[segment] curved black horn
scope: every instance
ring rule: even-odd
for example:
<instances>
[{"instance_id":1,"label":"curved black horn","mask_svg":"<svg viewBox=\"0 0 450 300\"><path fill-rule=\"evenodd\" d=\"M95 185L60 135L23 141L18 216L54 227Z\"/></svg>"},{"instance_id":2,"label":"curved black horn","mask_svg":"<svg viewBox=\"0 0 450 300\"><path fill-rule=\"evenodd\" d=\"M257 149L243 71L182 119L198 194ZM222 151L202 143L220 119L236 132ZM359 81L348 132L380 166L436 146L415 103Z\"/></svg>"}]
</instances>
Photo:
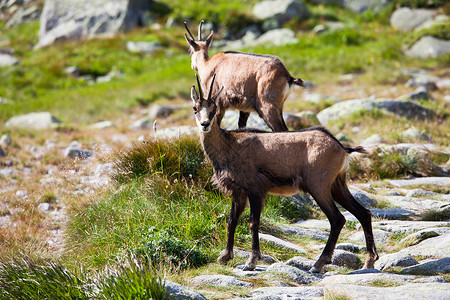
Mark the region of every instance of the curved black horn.
<instances>
[{"instance_id":1,"label":"curved black horn","mask_svg":"<svg viewBox=\"0 0 450 300\"><path fill-rule=\"evenodd\" d=\"M192 39L193 40L195 41L195 39L189 29L185 21L184 23L185 27L188 33Z\"/></svg>"},{"instance_id":2,"label":"curved black horn","mask_svg":"<svg viewBox=\"0 0 450 300\"><path fill-rule=\"evenodd\" d=\"M203 22L204 24L204 20L202 20L199 25L198 32L198 40L201 41L202 39L201 33L202 27Z\"/></svg>"},{"instance_id":3,"label":"curved black horn","mask_svg":"<svg viewBox=\"0 0 450 300\"><path fill-rule=\"evenodd\" d=\"M211 79L210 90L208 96L208 100L211 100L213 87L216 75L217 74L214 74L212 80Z\"/></svg>"},{"instance_id":4,"label":"curved black horn","mask_svg":"<svg viewBox=\"0 0 450 300\"><path fill-rule=\"evenodd\" d=\"M203 98L203 94L202 89L200 83L199 77L198 77L197 73L195 74L198 86L200 97L201 101Z\"/></svg>"}]
</instances>

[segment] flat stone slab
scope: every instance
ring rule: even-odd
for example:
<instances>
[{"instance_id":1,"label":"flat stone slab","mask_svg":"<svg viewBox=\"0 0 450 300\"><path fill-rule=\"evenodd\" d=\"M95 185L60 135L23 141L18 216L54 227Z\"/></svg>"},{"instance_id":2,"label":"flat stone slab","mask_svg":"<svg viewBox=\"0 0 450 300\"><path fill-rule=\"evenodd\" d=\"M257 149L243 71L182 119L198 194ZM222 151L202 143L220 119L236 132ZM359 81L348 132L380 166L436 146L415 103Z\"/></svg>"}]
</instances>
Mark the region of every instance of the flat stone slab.
<instances>
[{"instance_id":1,"label":"flat stone slab","mask_svg":"<svg viewBox=\"0 0 450 300\"><path fill-rule=\"evenodd\" d=\"M233 250L234 255L243 258L249 258L251 254L251 252L236 249ZM275 259L272 257L268 255L261 254L261 261L262 261L268 264L272 264L275 263Z\"/></svg>"},{"instance_id":2,"label":"flat stone slab","mask_svg":"<svg viewBox=\"0 0 450 300\"><path fill-rule=\"evenodd\" d=\"M313 228L324 230L330 230L330 224L328 220L324 220L308 219L310 220L298 221L299 222L295 223L297 227L298 226L304 228L310 228L315 229Z\"/></svg>"},{"instance_id":3,"label":"flat stone slab","mask_svg":"<svg viewBox=\"0 0 450 300\"><path fill-rule=\"evenodd\" d=\"M401 286L393 287L375 287L356 285L341 284L335 285L329 285L324 288L325 293L331 294L337 298L338 296L346 297L346 299L364 299L369 300L392 299L422 299L435 300L450 299L450 283L410 283Z\"/></svg>"},{"instance_id":4,"label":"flat stone slab","mask_svg":"<svg viewBox=\"0 0 450 300\"><path fill-rule=\"evenodd\" d=\"M244 271L245 264L239 264L234 268L232 272L235 276L242 277L249 277L258 275L267 270L267 266L259 265L257 265L255 269L251 271Z\"/></svg>"},{"instance_id":5,"label":"flat stone slab","mask_svg":"<svg viewBox=\"0 0 450 300\"><path fill-rule=\"evenodd\" d=\"M169 291L170 291L171 300L172 298L181 300L185 299L198 300L204 300L208 299L203 296L203 295L196 292L188 288L176 283L166 281L165 284L165 289Z\"/></svg>"},{"instance_id":6,"label":"flat stone slab","mask_svg":"<svg viewBox=\"0 0 450 300\"><path fill-rule=\"evenodd\" d=\"M396 206L413 213L411 216L414 216L414 212L417 216L419 214L416 212L423 212L429 210L435 210L439 209L444 205L450 203L444 199L444 201L435 200L429 199L423 199L415 197L392 196L386 198L392 205Z\"/></svg>"},{"instance_id":7,"label":"flat stone slab","mask_svg":"<svg viewBox=\"0 0 450 300\"><path fill-rule=\"evenodd\" d=\"M312 273L305 271L295 267L280 263L277 263L273 264L267 268L267 272L275 274L285 275L286 276L292 280L302 284L308 284L319 281L321 279L321 275L312 274Z\"/></svg>"},{"instance_id":8,"label":"flat stone slab","mask_svg":"<svg viewBox=\"0 0 450 300\"><path fill-rule=\"evenodd\" d=\"M200 286L201 285L227 286L232 286L249 287L253 286L251 283L245 282L237 279L236 277L224 275L202 275L194 277L190 280L191 284Z\"/></svg>"},{"instance_id":9,"label":"flat stone slab","mask_svg":"<svg viewBox=\"0 0 450 300\"><path fill-rule=\"evenodd\" d=\"M418 263L413 257L408 254L402 253L390 253L392 254L387 254L380 257L375 263L375 268L380 270L384 270L393 267L401 266L402 267L407 267L411 266L419 264Z\"/></svg>"},{"instance_id":10,"label":"flat stone slab","mask_svg":"<svg viewBox=\"0 0 450 300\"><path fill-rule=\"evenodd\" d=\"M300 246L299 246L295 244L281 239L273 236L271 235L259 233L259 239L273 244L279 247L293 251L295 251L301 253L306 253L306 250Z\"/></svg>"},{"instance_id":11,"label":"flat stone slab","mask_svg":"<svg viewBox=\"0 0 450 300\"><path fill-rule=\"evenodd\" d=\"M410 232L417 231L429 228L440 227L450 227L450 222L440 221L407 221L394 220L390 221L373 222L372 225L374 228L378 228L386 231L395 233L402 232Z\"/></svg>"},{"instance_id":12,"label":"flat stone slab","mask_svg":"<svg viewBox=\"0 0 450 300\"><path fill-rule=\"evenodd\" d=\"M408 267L404 269L399 273L403 274L426 275L435 275L441 273L446 273L450 272L450 257L446 257L446 258L441 259L418 264L411 266Z\"/></svg>"},{"instance_id":13,"label":"flat stone slab","mask_svg":"<svg viewBox=\"0 0 450 300\"><path fill-rule=\"evenodd\" d=\"M450 185L450 177L423 177L419 178L410 179L398 180L389 180L389 183L395 186L400 187L415 185Z\"/></svg>"},{"instance_id":14,"label":"flat stone slab","mask_svg":"<svg viewBox=\"0 0 450 300\"><path fill-rule=\"evenodd\" d=\"M403 275L387 273L379 272L381 273L367 273L361 274L341 275L327 276L318 284L322 286L340 284L349 284L368 285L375 281L387 281L398 284L402 284L413 281L417 277L413 275Z\"/></svg>"},{"instance_id":15,"label":"flat stone slab","mask_svg":"<svg viewBox=\"0 0 450 300\"><path fill-rule=\"evenodd\" d=\"M297 256L288 260L285 264L291 266L298 268L305 271L309 271L313 266L315 262L314 260L310 259L301 256Z\"/></svg>"},{"instance_id":16,"label":"flat stone slab","mask_svg":"<svg viewBox=\"0 0 450 300\"><path fill-rule=\"evenodd\" d=\"M400 252L409 254L413 256L431 257L436 258L441 258L450 257L450 234L446 234L436 237L427 239L423 241L418 244L401 250Z\"/></svg>"},{"instance_id":17,"label":"flat stone slab","mask_svg":"<svg viewBox=\"0 0 450 300\"><path fill-rule=\"evenodd\" d=\"M329 236L330 235L326 232L318 229L302 228L294 226L278 226L277 228L286 233L296 235L302 236L306 236L319 240L327 240Z\"/></svg>"},{"instance_id":18,"label":"flat stone slab","mask_svg":"<svg viewBox=\"0 0 450 300\"><path fill-rule=\"evenodd\" d=\"M382 244L386 242L390 234L386 231L377 229L373 229L374 240L376 244ZM364 232L362 231L358 231L350 236L349 239L352 241L356 242L365 243L365 239Z\"/></svg>"},{"instance_id":19,"label":"flat stone slab","mask_svg":"<svg viewBox=\"0 0 450 300\"><path fill-rule=\"evenodd\" d=\"M322 287L306 286L302 286L298 287L266 287L255 289L252 294L253 297L259 299L308 299L322 297L324 296L323 289Z\"/></svg>"},{"instance_id":20,"label":"flat stone slab","mask_svg":"<svg viewBox=\"0 0 450 300\"><path fill-rule=\"evenodd\" d=\"M370 209L371 213L372 213L372 217L376 217L386 219L392 219L396 220L401 219L407 219L411 217L418 216L419 214L420 213L414 211L398 208L394 208L396 209Z\"/></svg>"}]
</instances>

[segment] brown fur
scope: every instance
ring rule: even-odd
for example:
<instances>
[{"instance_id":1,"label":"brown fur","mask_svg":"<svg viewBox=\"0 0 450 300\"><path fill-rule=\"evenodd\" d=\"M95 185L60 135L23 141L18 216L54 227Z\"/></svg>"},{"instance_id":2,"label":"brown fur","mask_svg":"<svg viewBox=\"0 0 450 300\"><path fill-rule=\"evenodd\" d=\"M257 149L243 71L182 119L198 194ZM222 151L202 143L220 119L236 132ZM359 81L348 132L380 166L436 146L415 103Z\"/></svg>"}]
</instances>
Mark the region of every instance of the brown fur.
<instances>
[{"instance_id":1,"label":"brown fur","mask_svg":"<svg viewBox=\"0 0 450 300\"><path fill-rule=\"evenodd\" d=\"M191 93L196 111L196 119L200 129L200 140L205 153L213 165L214 171L213 182L224 192L232 196L232 206L228 223L228 233L227 246L219 258L219 262L228 262L233 256L234 233L239 218L246 205L250 202L250 224L252 235L252 253L246 264L247 269L253 270L260 255L258 233L260 214L263 208L266 194L291 195L301 192L307 192L311 194L330 221L331 227L330 237L322 254L312 269L313 272L320 272L324 264L329 263L339 234L345 223L345 219L335 205L335 201L355 215L361 223L365 232L368 252L365 267L372 268L377 256L372 232L370 211L361 206L352 196L346 185L347 155L352 152L364 152L361 147L345 148L335 137L322 127L318 127L300 131L282 132L265 132L249 130L227 131L220 128L217 123L217 116L213 118L216 107L214 102L219 96L220 92L205 99L199 98L193 86Z\"/></svg>"},{"instance_id":2,"label":"brown fur","mask_svg":"<svg viewBox=\"0 0 450 300\"><path fill-rule=\"evenodd\" d=\"M303 86L303 81L292 77L278 57L269 55L263 55L230 51L226 52L221 52L209 58L208 50L212 41L213 33L211 33L205 41L195 41L187 35L184 35L190 47L189 51L191 55L191 67L198 72L204 88L210 84L213 74L217 74L218 86L223 87L225 92L217 103L218 109L217 121L219 126L226 109L232 107L240 111L239 127L245 127L250 112L255 111L267 124L274 131L288 131L282 116L283 105L293 84Z\"/></svg>"}]
</instances>

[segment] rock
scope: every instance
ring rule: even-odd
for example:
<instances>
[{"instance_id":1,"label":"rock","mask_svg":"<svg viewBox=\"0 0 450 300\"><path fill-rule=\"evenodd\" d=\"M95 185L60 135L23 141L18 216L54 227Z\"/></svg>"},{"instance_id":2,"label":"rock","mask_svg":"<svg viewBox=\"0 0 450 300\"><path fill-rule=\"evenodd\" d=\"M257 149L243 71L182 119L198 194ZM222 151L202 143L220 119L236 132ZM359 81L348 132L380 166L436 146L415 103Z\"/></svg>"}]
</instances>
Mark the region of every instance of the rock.
<instances>
[{"instance_id":1,"label":"rock","mask_svg":"<svg viewBox=\"0 0 450 300\"><path fill-rule=\"evenodd\" d=\"M438 79L435 84L437 88L443 90L450 89L450 78L441 78L443 79Z\"/></svg>"},{"instance_id":2,"label":"rock","mask_svg":"<svg viewBox=\"0 0 450 300\"><path fill-rule=\"evenodd\" d=\"M447 227L450 227L450 222L423 221L402 221L397 220L393 221L372 222L373 228L380 228L391 233L410 232L427 229L432 228L439 233L439 229L443 230ZM442 234L447 232L443 232Z\"/></svg>"},{"instance_id":3,"label":"rock","mask_svg":"<svg viewBox=\"0 0 450 300\"><path fill-rule=\"evenodd\" d=\"M391 25L398 30L402 31L407 32L411 31L418 27L425 22L432 19L436 13L436 12L432 10L420 9L411 9L407 7L401 7L393 12L391 16L390 21Z\"/></svg>"},{"instance_id":4,"label":"rock","mask_svg":"<svg viewBox=\"0 0 450 300\"><path fill-rule=\"evenodd\" d=\"M408 49L405 51L405 55L409 57L420 58L434 58L450 53L450 40L444 40L440 39L430 36L423 36Z\"/></svg>"},{"instance_id":5,"label":"rock","mask_svg":"<svg viewBox=\"0 0 450 300\"><path fill-rule=\"evenodd\" d=\"M362 13L370 9L375 11L379 11L380 10L390 2L386 0L343 0L344 7L353 11L357 13Z\"/></svg>"},{"instance_id":6,"label":"rock","mask_svg":"<svg viewBox=\"0 0 450 300\"><path fill-rule=\"evenodd\" d=\"M19 60L13 56L8 54L4 54L0 53L0 67L3 67L12 66L19 63Z\"/></svg>"},{"instance_id":7,"label":"rock","mask_svg":"<svg viewBox=\"0 0 450 300\"><path fill-rule=\"evenodd\" d=\"M312 93L308 91L305 91L302 96L303 100L307 101L308 102L318 104L323 101L336 103L342 101L341 99L334 97L320 94L316 93Z\"/></svg>"},{"instance_id":8,"label":"rock","mask_svg":"<svg viewBox=\"0 0 450 300\"><path fill-rule=\"evenodd\" d=\"M412 255L413 256L417 256L437 258L441 258L450 257L450 247L447 246L450 245L450 233L436 237L427 239L423 241L418 244L401 250L400 252Z\"/></svg>"},{"instance_id":9,"label":"rock","mask_svg":"<svg viewBox=\"0 0 450 300\"><path fill-rule=\"evenodd\" d=\"M154 119L166 118L172 114L177 108L169 106L155 105L153 105L150 109L148 115L149 118Z\"/></svg>"},{"instance_id":10,"label":"rock","mask_svg":"<svg viewBox=\"0 0 450 300\"><path fill-rule=\"evenodd\" d=\"M201 275L193 278L190 281L191 284L199 286L207 285L218 286L230 286L249 287L253 286L252 284L239 280L236 277L224 275Z\"/></svg>"},{"instance_id":11,"label":"rock","mask_svg":"<svg viewBox=\"0 0 450 300\"><path fill-rule=\"evenodd\" d=\"M328 240L329 235L328 233L321 230L315 229L309 229L292 226L277 226L277 228L286 233L294 235L307 236L317 240L324 240L324 241Z\"/></svg>"},{"instance_id":12,"label":"rock","mask_svg":"<svg viewBox=\"0 0 450 300\"><path fill-rule=\"evenodd\" d=\"M417 232L409 235L401 240L400 243L401 244L410 246L415 245L421 242L426 239L438 236L440 235L438 232L431 228L432 229L424 229Z\"/></svg>"},{"instance_id":13,"label":"rock","mask_svg":"<svg viewBox=\"0 0 450 300\"><path fill-rule=\"evenodd\" d=\"M15 169L11 168L3 168L1 169L0 170L0 176L6 177L10 177L16 174L18 172Z\"/></svg>"},{"instance_id":14,"label":"rock","mask_svg":"<svg viewBox=\"0 0 450 300\"><path fill-rule=\"evenodd\" d=\"M278 247L301 253L306 253L305 249L297 245L290 242L286 241L283 240L268 234L259 233L259 239L263 241L265 241L274 245Z\"/></svg>"},{"instance_id":15,"label":"rock","mask_svg":"<svg viewBox=\"0 0 450 300\"><path fill-rule=\"evenodd\" d=\"M83 150L81 149L81 145L80 143L76 141L72 141L70 145L64 150L64 156L69 158L73 158L86 159L94 154L94 152L90 150Z\"/></svg>"},{"instance_id":16,"label":"rock","mask_svg":"<svg viewBox=\"0 0 450 300\"><path fill-rule=\"evenodd\" d=\"M353 269L358 267L360 263L358 257L354 254L345 250L335 249L333 253L332 260L331 258L332 262L330 262L334 265L352 268Z\"/></svg>"},{"instance_id":17,"label":"rock","mask_svg":"<svg viewBox=\"0 0 450 300\"><path fill-rule=\"evenodd\" d=\"M286 261L286 263L285 264L289 266L295 267L304 271L309 271L313 266L315 262L314 260L310 259L300 256L296 256Z\"/></svg>"},{"instance_id":18,"label":"rock","mask_svg":"<svg viewBox=\"0 0 450 300\"><path fill-rule=\"evenodd\" d=\"M325 125L334 120L347 117L355 113L364 112L372 112L376 110L386 114L392 114L396 116L400 116L412 120L416 119L421 120L428 119L434 116L434 112L417 104L411 102L388 99L359 99L355 100L349 100L338 103L319 112L317 116L321 124Z\"/></svg>"},{"instance_id":19,"label":"rock","mask_svg":"<svg viewBox=\"0 0 450 300\"><path fill-rule=\"evenodd\" d=\"M308 19L311 15L311 13L307 7L302 1L298 0L268 0L257 3L253 9L253 14L258 18L267 21L272 21L276 22L278 26L283 24L293 19L303 20Z\"/></svg>"},{"instance_id":20,"label":"rock","mask_svg":"<svg viewBox=\"0 0 450 300\"><path fill-rule=\"evenodd\" d=\"M408 191L406 195L408 197L426 196L434 196L439 194L431 191L429 191L422 189L413 189L409 191Z\"/></svg>"},{"instance_id":21,"label":"rock","mask_svg":"<svg viewBox=\"0 0 450 300\"><path fill-rule=\"evenodd\" d=\"M364 246L356 245L352 243L340 243L336 245L335 249L338 249L348 251L355 253L358 253L362 251L366 251L366 246Z\"/></svg>"},{"instance_id":22,"label":"rock","mask_svg":"<svg viewBox=\"0 0 450 300\"><path fill-rule=\"evenodd\" d=\"M285 28L279 28L281 29L276 29L270 30L266 32L256 39L254 43L256 45L260 45L271 44L275 46L282 46L290 44L294 44L298 42L298 40L295 36L295 34L292 30Z\"/></svg>"},{"instance_id":23,"label":"rock","mask_svg":"<svg viewBox=\"0 0 450 300\"><path fill-rule=\"evenodd\" d=\"M141 42L127 41L126 46L127 50L133 53L137 53L149 55L154 53L162 48L162 44L158 42Z\"/></svg>"},{"instance_id":24,"label":"rock","mask_svg":"<svg viewBox=\"0 0 450 300\"><path fill-rule=\"evenodd\" d=\"M432 91L437 90L438 86L437 88L436 82L440 79L438 77L430 75L425 71L421 70L403 70L401 74L408 75L411 77L405 85L405 86L410 87L423 87L428 91Z\"/></svg>"},{"instance_id":25,"label":"rock","mask_svg":"<svg viewBox=\"0 0 450 300\"><path fill-rule=\"evenodd\" d=\"M273 264L267 268L267 272L280 275L284 275L296 282L302 284L308 284L319 281L320 279L318 274L316 278L316 276L310 273L297 268L280 263L277 263Z\"/></svg>"},{"instance_id":26,"label":"rock","mask_svg":"<svg viewBox=\"0 0 450 300\"><path fill-rule=\"evenodd\" d=\"M238 264L232 271L232 272L235 276L242 277L247 277L256 276L266 271L267 267L268 266L258 265L256 266L254 270L251 271L247 270L243 270L247 267L246 266L245 264Z\"/></svg>"},{"instance_id":27,"label":"rock","mask_svg":"<svg viewBox=\"0 0 450 300\"><path fill-rule=\"evenodd\" d=\"M413 172L417 175L424 176L445 176L446 172L440 167L434 164L430 156L429 152L416 148L410 148L406 154L407 158L415 161L416 168Z\"/></svg>"},{"instance_id":28,"label":"rock","mask_svg":"<svg viewBox=\"0 0 450 300\"><path fill-rule=\"evenodd\" d=\"M170 292L170 299L179 300L206 300L206 299L203 295L193 291L183 286L176 283L166 281L164 284L165 289Z\"/></svg>"},{"instance_id":29,"label":"rock","mask_svg":"<svg viewBox=\"0 0 450 300\"><path fill-rule=\"evenodd\" d=\"M6 127L12 127L32 129L44 129L53 128L61 124L62 122L48 112L41 112L39 113L31 113L24 115L15 116L9 119L5 124Z\"/></svg>"},{"instance_id":30,"label":"rock","mask_svg":"<svg viewBox=\"0 0 450 300\"><path fill-rule=\"evenodd\" d=\"M384 244L387 240L389 236L389 233L383 230L375 229L373 229L373 233L375 242L377 244ZM364 232L362 231L358 231L350 236L349 239L350 240L356 242L364 243L365 241Z\"/></svg>"},{"instance_id":31,"label":"rock","mask_svg":"<svg viewBox=\"0 0 450 300\"><path fill-rule=\"evenodd\" d=\"M449 273L450 271L450 257L447 257L442 259L431 261L410 266L400 271L400 274L404 274L425 275L434 275L442 273Z\"/></svg>"},{"instance_id":32,"label":"rock","mask_svg":"<svg viewBox=\"0 0 450 300\"><path fill-rule=\"evenodd\" d=\"M319 126L321 125L318 119L317 118L316 114L310 111L305 111L295 114L286 114L287 116L285 120L286 125L294 130L298 130L306 128L315 126Z\"/></svg>"},{"instance_id":33,"label":"rock","mask_svg":"<svg viewBox=\"0 0 450 300\"><path fill-rule=\"evenodd\" d=\"M93 1L85 0L66 1L56 0L46 0L44 6L40 21L39 42L36 47L41 47L50 45L57 41L72 39L83 39L88 37L101 36L108 36L116 34L121 30L129 30L145 23L146 19L144 15L146 11L150 8L151 2L143 0L133 0L103 1L97 0Z\"/></svg>"},{"instance_id":34,"label":"rock","mask_svg":"<svg viewBox=\"0 0 450 300\"><path fill-rule=\"evenodd\" d=\"M415 185L442 185L440 186L450 185L450 177L424 177L420 178L407 179L399 180L389 180L389 183L395 186L399 187Z\"/></svg>"},{"instance_id":35,"label":"rock","mask_svg":"<svg viewBox=\"0 0 450 300\"><path fill-rule=\"evenodd\" d=\"M319 287L309 286L300 286L298 287L266 287L255 289L252 293L253 299L269 299L273 300L292 299L320 299L324 296L323 288Z\"/></svg>"},{"instance_id":36,"label":"rock","mask_svg":"<svg viewBox=\"0 0 450 300\"><path fill-rule=\"evenodd\" d=\"M250 257L251 252L243 251L238 249L234 249L233 251L234 255L242 258L246 258L246 259ZM273 264L275 261L276 260L272 257L268 255L261 254L261 261L262 261L269 264Z\"/></svg>"},{"instance_id":37,"label":"rock","mask_svg":"<svg viewBox=\"0 0 450 300\"><path fill-rule=\"evenodd\" d=\"M16 12L13 15L8 21L5 26L8 28L27 22L35 20L38 20L41 14L39 7L35 5L33 5L26 8L22 7L18 8Z\"/></svg>"},{"instance_id":38,"label":"rock","mask_svg":"<svg viewBox=\"0 0 450 300\"><path fill-rule=\"evenodd\" d=\"M401 253L391 253L393 254L389 254L381 256L378 261L375 262L375 268L380 270L382 271L389 268L398 266L405 267L412 266L418 264L418 262L411 256L407 254Z\"/></svg>"},{"instance_id":39,"label":"rock","mask_svg":"<svg viewBox=\"0 0 450 300\"><path fill-rule=\"evenodd\" d=\"M144 117L133 122L128 128L132 130L133 130L152 129L154 121L151 119L147 117Z\"/></svg>"},{"instance_id":40,"label":"rock","mask_svg":"<svg viewBox=\"0 0 450 300\"><path fill-rule=\"evenodd\" d=\"M5 157L6 155L6 153L1 146L0 144L0 157Z\"/></svg>"},{"instance_id":41,"label":"rock","mask_svg":"<svg viewBox=\"0 0 450 300\"><path fill-rule=\"evenodd\" d=\"M360 204L366 208L375 207L378 203L378 201L369 197L362 192L360 191L351 191L351 192L353 196Z\"/></svg>"},{"instance_id":42,"label":"rock","mask_svg":"<svg viewBox=\"0 0 450 300\"><path fill-rule=\"evenodd\" d=\"M45 213L53 210L54 209L52 205L49 203L40 203L38 206L38 210L41 212Z\"/></svg>"},{"instance_id":43,"label":"rock","mask_svg":"<svg viewBox=\"0 0 450 300\"><path fill-rule=\"evenodd\" d=\"M450 283L409 283L404 285L392 287L376 287L368 286L343 284L333 285L328 285L324 288L325 294L329 294L338 299L342 298L345 299L364 299L368 300L391 299L421 299L438 300L450 298Z\"/></svg>"},{"instance_id":44,"label":"rock","mask_svg":"<svg viewBox=\"0 0 450 300\"><path fill-rule=\"evenodd\" d=\"M15 194L17 198L18 197L20 198L27 199L28 197L28 191L24 190L17 190Z\"/></svg>"},{"instance_id":45,"label":"rock","mask_svg":"<svg viewBox=\"0 0 450 300\"><path fill-rule=\"evenodd\" d=\"M309 220L299 221L296 223L295 224L301 227L306 228L315 228L325 230L330 230L330 224L328 220L319 220L311 219Z\"/></svg>"},{"instance_id":46,"label":"rock","mask_svg":"<svg viewBox=\"0 0 450 300\"><path fill-rule=\"evenodd\" d=\"M381 136L377 134L375 134L365 139L361 142L361 145L365 146L369 146L378 145L384 142Z\"/></svg>"},{"instance_id":47,"label":"rock","mask_svg":"<svg viewBox=\"0 0 450 300\"><path fill-rule=\"evenodd\" d=\"M401 275L381 272L377 273L370 272L370 273L344 275L325 276L322 280L318 285L323 286L328 286L340 284L357 284L362 286L371 284L375 281L386 281L392 283L400 284L404 284L411 281L415 279L416 277L412 275Z\"/></svg>"},{"instance_id":48,"label":"rock","mask_svg":"<svg viewBox=\"0 0 450 300\"><path fill-rule=\"evenodd\" d=\"M100 130L109 128L114 127L115 127L115 124L111 121L103 121L99 122L92 124L88 126L91 129L98 129Z\"/></svg>"},{"instance_id":49,"label":"rock","mask_svg":"<svg viewBox=\"0 0 450 300\"><path fill-rule=\"evenodd\" d=\"M406 219L420 215L417 212L409 210L396 208L397 209L371 209L372 217L377 217L385 219L394 220L401 220Z\"/></svg>"}]
</instances>

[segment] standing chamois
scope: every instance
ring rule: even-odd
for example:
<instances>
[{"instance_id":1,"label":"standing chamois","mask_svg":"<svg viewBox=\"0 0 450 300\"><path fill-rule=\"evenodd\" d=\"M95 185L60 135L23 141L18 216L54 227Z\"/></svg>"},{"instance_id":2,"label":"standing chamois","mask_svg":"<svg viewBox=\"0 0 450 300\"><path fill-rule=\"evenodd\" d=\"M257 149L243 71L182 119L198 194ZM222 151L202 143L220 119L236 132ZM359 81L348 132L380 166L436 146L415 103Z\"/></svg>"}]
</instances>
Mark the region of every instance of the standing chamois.
<instances>
[{"instance_id":1,"label":"standing chamois","mask_svg":"<svg viewBox=\"0 0 450 300\"><path fill-rule=\"evenodd\" d=\"M265 201L266 194L283 195L293 195L303 191L311 194L329 220L331 227L329 238L321 255L310 271L321 272L323 265L330 263L339 234L345 223L345 219L336 206L335 201L353 214L360 222L364 230L367 248L367 257L363 268L373 268L378 257L373 237L370 212L357 202L349 191L346 182L346 175L348 154L355 152L365 152L362 147L345 147L330 133L324 127L315 127L299 131L277 132L267 132L249 129L241 129L234 131L228 131L220 128L217 121L216 106L223 88L213 94L214 74L212 78L208 96L204 98L198 77L197 79L200 96L192 85L191 94L196 121L199 128L201 144L206 155L212 163L214 170L213 182L225 193L231 195L232 203L228 226L227 244L217 261L224 263L233 258L234 233L239 217L249 201L250 205L250 226L252 237L252 252L246 264L246 270L253 270L261 256L259 244L258 232L260 217Z\"/></svg>"},{"instance_id":2,"label":"standing chamois","mask_svg":"<svg viewBox=\"0 0 450 300\"><path fill-rule=\"evenodd\" d=\"M185 23L186 30L190 35L185 34L186 40L190 46L191 66L199 75L206 90L206 84L210 84L213 74L217 74L218 86L224 87L224 92L217 104L217 122L219 126L227 108L232 107L240 111L238 124L239 128L245 127L251 111L256 111L259 115L273 131L284 131L288 130L283 118L283 105L290 91L292 85L304 86L303 80L294 78L290 74L278 57L273 56L229 51L219 53L210 58L208 53L213 37L213 31L203 42L201 34L202 20L198 29L198 41L196 41Z\"/></svg>"}]
</instances>

